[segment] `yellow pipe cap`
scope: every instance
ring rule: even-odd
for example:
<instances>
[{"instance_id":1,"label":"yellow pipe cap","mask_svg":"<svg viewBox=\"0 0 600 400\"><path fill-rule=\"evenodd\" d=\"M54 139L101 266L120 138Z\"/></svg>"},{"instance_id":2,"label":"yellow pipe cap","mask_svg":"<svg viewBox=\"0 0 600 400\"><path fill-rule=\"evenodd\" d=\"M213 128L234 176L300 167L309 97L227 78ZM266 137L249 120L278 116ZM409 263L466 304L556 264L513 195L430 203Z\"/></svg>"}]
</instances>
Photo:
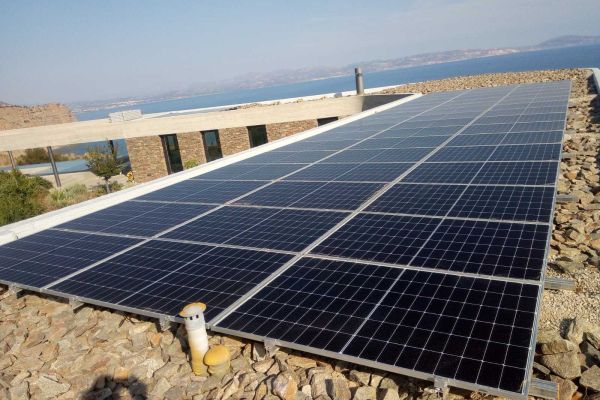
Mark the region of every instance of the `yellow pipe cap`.
<instances>
[{"instance_id":1,"label":"yellow pipe cap","mask_svg":"<svg viewBox=\"0 0 600 400\"><path fill-rule=\"evenodd\" d=\"M210 348L207 352L204 357L204 364L208 366L214 366L226 363L226 362L230 361L230 353L227 347L223 345L217 345Z\"/></svg>"},{"instance_id":2,"label":"yellow pipe cap","mask_svg":"<svg viewBox=\"0 0 600 400\"><path fill-rule=\"evenodd\" d=\"M191 303L187 305L180 311L179 315L184 318L187 318L196 315L198 315L206 310L206 306L205 304L200 302L195 302L197 303Z\"/></svg>"}]
</instances>

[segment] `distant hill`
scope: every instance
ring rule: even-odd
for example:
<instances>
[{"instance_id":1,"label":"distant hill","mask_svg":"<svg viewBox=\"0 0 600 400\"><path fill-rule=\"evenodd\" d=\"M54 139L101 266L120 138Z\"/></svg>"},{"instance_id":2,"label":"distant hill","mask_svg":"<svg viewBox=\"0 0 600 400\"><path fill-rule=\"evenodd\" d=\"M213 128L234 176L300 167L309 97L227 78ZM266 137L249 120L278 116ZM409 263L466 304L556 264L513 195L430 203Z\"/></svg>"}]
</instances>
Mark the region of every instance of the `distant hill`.
<instances>
[{"instance_id":1,"label":"distant hill","mask_svg":"<svg viewBox=\"0 0 600 400\"><path fill-rule=\"evenodd\" d=\"M217 92L273 86L328 78L352 74L355 65L360 65L367 72L372 72L457 61L555 48L600 44L600 36L588 36L566 35L553 38L531 46L478 49L459 49L439 52L425 53L390 59L358 61L348 65L336 67L313 67L272 71L264 73L249 73L233 77L231 79L209 83L193 84L184 90L173 91L146 97L134 97L74 103L70 105L76 112L118 107L125 105L132 106L139 103L168 100L208 94Z\"/></svg>"},{"instance_id":2,"label":"distant hill","mask_svg":"<svg viewBox=\"0 0 600 400\"><path fill-rule=\"evenodd\" d=\"M541 49L550 48L569 47L576 46L593 45L600 44L600 36L588 36L568 35L564 35L550 39L540 43L534 47Z\"/></svg>"}]
</instances>

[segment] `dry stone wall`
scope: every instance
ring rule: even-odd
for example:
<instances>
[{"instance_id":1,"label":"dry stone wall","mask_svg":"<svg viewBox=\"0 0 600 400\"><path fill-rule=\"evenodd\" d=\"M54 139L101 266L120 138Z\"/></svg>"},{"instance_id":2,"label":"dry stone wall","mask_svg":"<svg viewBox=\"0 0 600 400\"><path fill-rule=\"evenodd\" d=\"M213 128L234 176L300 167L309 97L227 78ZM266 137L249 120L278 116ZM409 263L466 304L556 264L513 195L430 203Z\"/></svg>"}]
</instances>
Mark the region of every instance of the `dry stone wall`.
<instances>
[{"instance_id":1,"label":"dry stone wall","mask_svg":"<svg viewBox=\"0 0 600 400\"><path fill-rule=\"evenodd\" d=\"M168 171L163 149L161 138L158 136L148 136L126 139L126 143L133 172L135 177L135 181L139 183L145 182L168 175Z\"/></svg>"}]
</instances>

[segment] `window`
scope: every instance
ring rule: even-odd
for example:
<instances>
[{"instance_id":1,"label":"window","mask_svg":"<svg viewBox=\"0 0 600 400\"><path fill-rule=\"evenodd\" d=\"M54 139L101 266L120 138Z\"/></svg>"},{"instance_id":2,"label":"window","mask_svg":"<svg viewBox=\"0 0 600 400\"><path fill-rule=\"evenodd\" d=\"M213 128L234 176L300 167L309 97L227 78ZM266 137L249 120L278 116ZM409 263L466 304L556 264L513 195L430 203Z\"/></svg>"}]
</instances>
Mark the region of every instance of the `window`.
<instances>
[{"instance_id":1,"label":"window","mask_svg":"<svg viewBox=\"0 0 600 400\"><path fill-rule=\"evenodd\" d=\"M177 137L174 133L170 135L165 135L161 136L161 139L165 156L167 167L169 173L173 173L178 172L183 170L183 166L179 149Z\"/></svg>"},{"instance_id":2,"label":"window","mask_svg":"<svg viewBox=\"0 0 600 400\"><path fill-rule=\"evenodd\" d=\"M325 117L327 118L323 118L317 119L318 126L321 126L329 123L334 122L338 120L338 117Z\"/></svg>"},{"instance_id":3,"label":"window","mask_svg":"<svg viewBox=\"0 0 600 400\"><path fill-rule=\"evenodd\" d=\"M218 130L208 131L202 132L205 153L207 162L222 158L222 152L219 137Z\"/></svg>"},{"instance_id":4,"label":"window","mask_svg":"<svg viewBox=\"0 0 600 400\"><path fill-rule=\"evenodd\" d=\"M249 133L250 145L252 147L260 146L268 142L266 127L265 125L260 125L256 126L250 126L247 128Z\"/></svg>"}]
</instances>

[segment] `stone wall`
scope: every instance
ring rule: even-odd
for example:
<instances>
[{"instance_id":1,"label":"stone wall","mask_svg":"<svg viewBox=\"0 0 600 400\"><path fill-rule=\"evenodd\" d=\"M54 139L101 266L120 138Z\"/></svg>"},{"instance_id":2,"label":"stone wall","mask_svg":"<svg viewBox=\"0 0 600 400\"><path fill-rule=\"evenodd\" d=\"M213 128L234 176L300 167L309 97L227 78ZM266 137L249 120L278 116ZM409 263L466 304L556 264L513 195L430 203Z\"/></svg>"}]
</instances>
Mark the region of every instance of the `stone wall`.
<instances>
[{"instance_id":1,"label":"stone wall","mask_svg":"<svg viewBox=\"0 0 600 400\"><path fill-rule=\"evenodd\" d=\"M141 137L126 139L126 143L132 168L137 183L145 182L168 175L168 171L163 149L162 142L160 136L147 136Z\"/></svg>"},{"instance_id":2,"label":"stone wall","mask_svg":"<svg viewBox=\"0 0 600 400\"><path fill-rule=\"evenodd\" d=\"M206 161L203 140L201 132L191 132L187 133L183 133L177 134L178 143L182 161L184 167L187 161L194 161L199 164L205 163Z\"/></svg>"},{"instance_id":3,"label":"stone wall","mask_svg":"<svg viewBox=\"0 0 600 400\"><path fill-rule=\"evenodd\" d=\"M127 139L126 142L134 175L137 182L144 182L167 175L168 171L161 141L159 136L149 136L145 137ZM206 162L205 150L201 132L177 133L178 143L183 164L189 161L194 160L201 164ZM219 129L219 137L223 156L231 155L251 148L248 131L246 127L233 128ZM292 122L271 124L266 125L268 141L272 141L317 127L317 120L304 120Z\"/></svg>"},{"instance_id":4,"label":"stone wall","mask_svg":"<svg viewBox=\"0 0 600 400\"><path fill-rule=\"evenodd\" d=\"M239 127L233 128L219 129L219 134L222 151L223 156L225 156L237 153L246 150L250 148L250 144L248 131L246 127Z\"/></svg>"},{"instance_id":5,"label":"stone wall","mask_svg":"<svg viewBox=\"0 0 600 400\"><path fill-rule=\"evenodd\" d=\"M266 125L267 135L269 142L283 138L297 133L311 129L317 127L317 121L313 119L311 120L306 120L290 122L269 124Z\"/></svg>"}]
</instances>

